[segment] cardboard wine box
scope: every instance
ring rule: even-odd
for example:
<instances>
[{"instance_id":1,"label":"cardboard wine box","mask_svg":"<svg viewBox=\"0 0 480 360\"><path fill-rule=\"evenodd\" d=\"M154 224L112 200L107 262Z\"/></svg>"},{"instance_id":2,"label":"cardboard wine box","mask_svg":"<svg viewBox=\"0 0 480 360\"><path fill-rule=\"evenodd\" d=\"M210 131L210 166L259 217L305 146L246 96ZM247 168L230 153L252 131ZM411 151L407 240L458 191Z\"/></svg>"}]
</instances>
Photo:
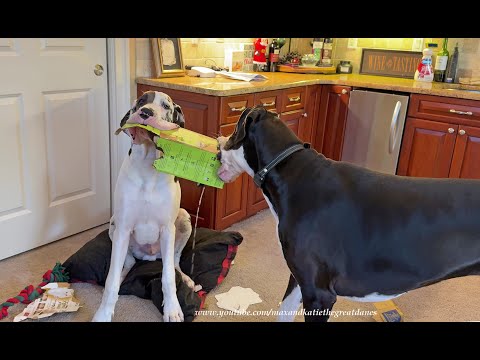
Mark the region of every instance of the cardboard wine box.
<instances>
[{"instance_id":1,"label":"cardboard wine box","mask_svg":"<svg viewBox=\"0 0 480 360\"><path fill-rule=\"evenodd\" d=\"M156 170L199 183L218 188L223 188L224 182L217 176L217 171L221 164L217 157L218 152L216 139L182 128L171 130L158 130L148 125L134 124L125 124L122 129L138 126L145 129L157 135L158 135L156 146L163 151L164 155L160 158L155 160L153 164Z\"/></svg>"}]
</instances>

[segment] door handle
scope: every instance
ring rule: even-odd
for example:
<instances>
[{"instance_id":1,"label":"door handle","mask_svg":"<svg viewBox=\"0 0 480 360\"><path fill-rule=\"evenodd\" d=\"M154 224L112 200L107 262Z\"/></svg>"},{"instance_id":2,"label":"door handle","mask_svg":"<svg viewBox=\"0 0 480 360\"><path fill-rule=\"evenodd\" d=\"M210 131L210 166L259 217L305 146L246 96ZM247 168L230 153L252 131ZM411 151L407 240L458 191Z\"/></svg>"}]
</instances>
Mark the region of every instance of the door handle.
<instances>
[{"instance_id":1,"label":"door handle","mask_svg":"<svg viewBox=\"0 0 480 360\"><path fill-rule=\"evenodd\" d=\"M103 66L99 64L96 64L94 70L95 75L97 76L101 76L103 74L104 70Z\"/></svg>"},{"instance_id":2,"label":"door handle","mask_svg":"<svg viewBox=\"0 0 480 360\"><path fill-rule=\"evenodd\" d=\"M391 154L393 151L396 144L396 138L398 127L398 120L399 112L401 108L401 102L397 100L392 116L389 139L389 153Z\"/></svg>"}]
</instances>

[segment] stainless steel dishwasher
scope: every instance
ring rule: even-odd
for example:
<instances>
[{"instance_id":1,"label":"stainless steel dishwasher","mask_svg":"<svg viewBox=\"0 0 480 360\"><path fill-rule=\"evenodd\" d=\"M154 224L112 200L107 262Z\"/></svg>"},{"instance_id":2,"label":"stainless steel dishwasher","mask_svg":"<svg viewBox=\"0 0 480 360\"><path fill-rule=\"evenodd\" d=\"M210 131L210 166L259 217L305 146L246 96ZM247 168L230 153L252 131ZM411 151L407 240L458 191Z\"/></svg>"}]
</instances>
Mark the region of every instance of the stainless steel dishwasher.
<instances>
[{"instance_id":1,"label":"stainless steel dishwasher","mask_svg":"<svg viewBox=\"0 0 480 360\"><path fill-rule=\"evenodd\" d=\"M350 96L341 160L349 162L384 173L395 174L399 155L409 97L402 94L353 89Z\"/></svg>"}]
</instances>

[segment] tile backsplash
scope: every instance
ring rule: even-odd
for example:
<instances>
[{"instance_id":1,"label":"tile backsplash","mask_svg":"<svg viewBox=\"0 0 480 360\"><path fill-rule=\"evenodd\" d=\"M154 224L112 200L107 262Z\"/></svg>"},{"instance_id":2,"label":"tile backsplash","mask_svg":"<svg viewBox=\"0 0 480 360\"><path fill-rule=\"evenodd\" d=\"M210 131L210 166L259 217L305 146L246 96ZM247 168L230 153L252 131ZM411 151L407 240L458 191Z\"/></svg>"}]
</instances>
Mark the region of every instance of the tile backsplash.
<instances>
[{"instance_id":1,"label":"tile backsplash","mask_svg":"<svg viewBox=\"0 0 480 360\"><path fill-rule=\"evenodd\" d=\"M348 48L349 38L334 38L333 47L333 61L335 65L341 60L351 60L353 67L353 72L358 74L361 58L362 48L371 48L401 50L412 50L413 46L420 41L420 49L424 48L428 42L436 42L441 49L443 39L439 38L358 38L354 48ZM223 66L225 49L239 50L241 43L253 43L254 38L181 38L182 52L185 65L208 66L214 64L218 66ZM448 49L452 55L455 44L459 44L459 60L457 77L480 77L480 38L449 38ZM152 76L152 59L150 42L148 38L136 38L135 42L136 56L136 76ZM292 38L287 40L287 44L282 49L281 54L286 53L290 48L290 51L297 50L302 53L311 52L311 38Z\"/></svg>"},{"instance_id":2,"label":"tile backsplash","mask_svg":"<svg viewBox=\"0 0 480 360\"><path fill-rule=\"evenodd\" d=\"M335 64L342 60L351 60L353 67L353 72L358 73L361 60L362 48L372 48L398 50L412 50L415 39L411 38L358 38L356 48L348 48L349 38L334 38L333 60ZM458 42L459 52L459 60L457 74L457 78L462 77L480 77L480 38L449 38L448 45L448 50L452 56L455 45ZM433 42L438 44L440 50L444 39L440 38L422 38L422 50L428 43Z\"/></svg>"},{"instance_id":3,"label":"tile backsplash","mask_svg":"<svg viewBox=\"0 0 480 360\"><path fill-rule=\"evenodd\" d=\"M254 38L199 38L195 39L189 38L181 38L183 60L185 65L204 66L209 66L213 64L222 67L224 66L224 54L226 49L240 50L240 44L245 43L253 44ZM146 38L136 38L136 75L139 77L150 77L153 73L153 66L151 50L150 39Z\"/></svg>"}]
</instances>

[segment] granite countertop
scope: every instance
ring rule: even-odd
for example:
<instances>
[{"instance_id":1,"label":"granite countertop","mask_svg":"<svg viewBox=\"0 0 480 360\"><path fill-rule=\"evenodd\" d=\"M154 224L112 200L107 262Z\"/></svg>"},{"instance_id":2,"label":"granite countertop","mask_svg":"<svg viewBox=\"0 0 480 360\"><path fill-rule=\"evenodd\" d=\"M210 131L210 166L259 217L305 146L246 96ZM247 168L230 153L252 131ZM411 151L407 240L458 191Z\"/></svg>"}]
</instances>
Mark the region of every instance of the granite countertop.
<instances>
[{"instance_id":1,"label":"granite countertop","mask_svg":"<svg viewBox=\"0 0 480 360\"><path fill-rule=\"evenodd\" d=\"M476 86L444 83L429 83L417 82L410 79L354 74L338 74L332 75L310 74L297 74L277 72L273 73L260 73L266 76L269 80L247 82L230 79L219 76L212 78L201 78L188 76L156 79L152 78L137 78L136 83L216 96L227 96L275 90L299 86L322 84L331 84L406 92L467 99L480 100L480 87ZM472 92L464 90L477 90Z\"/></svg>"}]
</instances>

